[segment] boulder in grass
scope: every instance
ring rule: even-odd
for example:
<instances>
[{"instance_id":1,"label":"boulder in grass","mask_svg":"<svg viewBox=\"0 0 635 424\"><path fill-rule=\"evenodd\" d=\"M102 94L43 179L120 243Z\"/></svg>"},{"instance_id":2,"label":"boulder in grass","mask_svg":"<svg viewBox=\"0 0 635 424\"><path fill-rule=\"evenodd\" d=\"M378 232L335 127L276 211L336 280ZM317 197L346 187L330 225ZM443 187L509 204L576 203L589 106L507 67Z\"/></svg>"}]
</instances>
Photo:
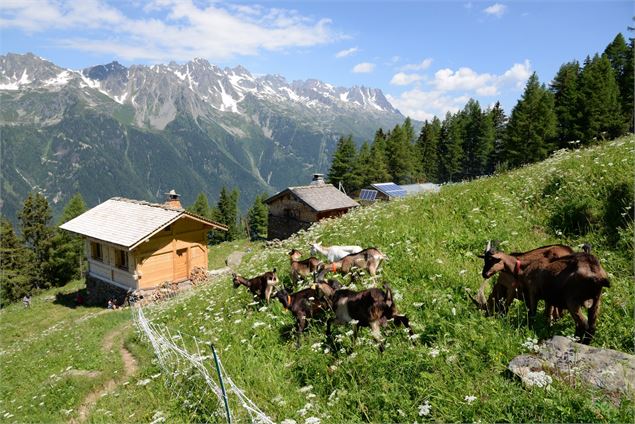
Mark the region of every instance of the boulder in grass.
<instances>
[{"instance_id":1,"label":"boulder in grass","mask_svg":"<svg viewBox=\"0 0 635 424\"><path fill-rule=\"evenodd\" d=\"M227 266L233 269L235 269L239 266L242 261L242 259L246 252L237 251L230 254L225 261Z\"/></svg>"},{"instance_id":2,"label":"boulder in grass","mask_svg":"<svg viewBox=\"0 0 635 424\"><path fill-rule=\"evenodd\" d=\"M544 387L550 384L553 377L572 384L583 382L597 387L615 395L627 394L631 396L635 396L635 356L619 351L594 347L577 343L564 336L555 336L541 344L537 354L527 354L518 356L511 361L507 368L520 378L526 386L533 386Z\"/></svg>"}]
</instances>

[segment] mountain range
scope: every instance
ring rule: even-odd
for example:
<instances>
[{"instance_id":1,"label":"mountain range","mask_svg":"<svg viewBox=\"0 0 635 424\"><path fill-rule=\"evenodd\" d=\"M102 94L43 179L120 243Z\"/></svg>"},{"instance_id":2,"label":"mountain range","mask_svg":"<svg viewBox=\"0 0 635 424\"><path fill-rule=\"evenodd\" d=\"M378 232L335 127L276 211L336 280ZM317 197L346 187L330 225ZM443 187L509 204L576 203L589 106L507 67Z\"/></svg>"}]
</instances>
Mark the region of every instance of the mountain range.
<instances>
[{"instance_id":1,"label":"mountain range","mask_svg":"<svg viewBox=\"0 0 635 424\"><path fill-rule=\"evenodd\" d=\"M255 76L241 66L222 69L201 58L183 64L133 65L127 68L116 62L77 70L65 69L30 53L24 55L9 53L0 57L0 110L2 194L0 200L1 213L13 220L28 192L34 190L44 192L57 214L71 196L79 191L90 207L114 195L160 202L164 193L174 188L182 195L184 204L191 204L199 192L206 193L211 202L215 201L222 187L238 187L241 192L240 206L244 209L259 192L273 193L288 186L307 184L313 172L326 172L338 137L350 134L358 141L371 139L378 128L390 128L403 121L404 116L388 102L381 90L358 86L342 88L314 79L289 82L280 75Z\"/></svg>"}]
</instances>

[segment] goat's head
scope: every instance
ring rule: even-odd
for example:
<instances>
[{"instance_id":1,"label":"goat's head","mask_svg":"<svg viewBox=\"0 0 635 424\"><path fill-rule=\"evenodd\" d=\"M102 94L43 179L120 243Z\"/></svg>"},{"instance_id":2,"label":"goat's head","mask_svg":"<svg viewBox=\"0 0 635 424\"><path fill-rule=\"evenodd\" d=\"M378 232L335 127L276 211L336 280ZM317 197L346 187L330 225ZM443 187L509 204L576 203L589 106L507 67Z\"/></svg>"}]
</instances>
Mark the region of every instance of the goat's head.
<instances>
[{"instance_id":1,"label":"goat's head","mask_svg":"<svg viewBox=\"0 0 635 424\"><path fill-rule=\"evenodd\" d=\"M236 288L240 286L240 278L237 274L233 273L232 272L232 277L233 287Z\"/></svg>"},{"instance_id":2,"label":"goat's head","mask_svg":"<svg viewBox=\"0 0 635 424\"><path fill-rule=\"evenodd\" d=\"M492 241L488 241L483 255L476 255L480 258L484 259L484 266L482 272L482 277L486 279L491 277L504 269L504 265L502 261L498 251L496 250L495 243L492 243Z\"/></svg>"},{"instance_id":3,"label":"goat's head","mask_svg":"<svg viewBox=\"0 0 635 424\"><path fill-rule=\"evenodd\" d=\"M274 286L278 284L279 280L277 276L277 271L275 267L272 272L265 272L266 284L269 285Z\"/></svg>"},{"instance_id":4,"label":"goat's head","mask_svg":"<svg viewBox=\"0 0 635 424\"><path fill-rule=\"evenodd\" d=\"M321 242L315 242L310 245L310 254L311 256L315 256L318 252L321 247Z\"/></svg>"},{"instance_id":5,"label":"goat's head","mask_svg":"<svg viewBox=\"0 0 635 424\"><path fill-rule=\"evenodd\" d=\"M301 252L295 249L292 249L288 254L291 260L294 261L298 261L301 257L302 256Z\"/></svg>"},{"instance_id":6,"label":"goat's head","mask_svg":"<svg viewBox=\"0 0 635 424\"><path fill-rule=\"evenodd\" d=\"M275 295L274 295L282 304L285 309L288 309L290 305L290 296L288 292L284 288L281 290L276 291Z\"/></svg>"}]
</instances>

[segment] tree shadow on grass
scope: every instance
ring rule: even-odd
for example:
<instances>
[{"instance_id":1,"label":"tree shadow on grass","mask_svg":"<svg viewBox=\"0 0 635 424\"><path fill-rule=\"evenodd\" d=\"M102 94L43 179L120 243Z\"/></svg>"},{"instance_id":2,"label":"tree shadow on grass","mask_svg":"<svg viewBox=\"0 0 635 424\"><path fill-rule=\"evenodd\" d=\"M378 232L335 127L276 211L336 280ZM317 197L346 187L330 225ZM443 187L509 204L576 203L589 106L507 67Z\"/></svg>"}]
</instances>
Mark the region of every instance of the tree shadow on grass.
<instances>
[{"instance_id":1,"label":"tree shadow on grass","mask_svg":"<svg viewBox=\"0 0 635 424\"><path fill-rule=\"evenodd\" d=\"M98 306L89 302L89 294L87 288L83 288L72 292L65 293L61 292L56 292L55 299L52 303L60 305L70 308L75 309L79 307L94 306Z\"/></svg>"}]
</instances>

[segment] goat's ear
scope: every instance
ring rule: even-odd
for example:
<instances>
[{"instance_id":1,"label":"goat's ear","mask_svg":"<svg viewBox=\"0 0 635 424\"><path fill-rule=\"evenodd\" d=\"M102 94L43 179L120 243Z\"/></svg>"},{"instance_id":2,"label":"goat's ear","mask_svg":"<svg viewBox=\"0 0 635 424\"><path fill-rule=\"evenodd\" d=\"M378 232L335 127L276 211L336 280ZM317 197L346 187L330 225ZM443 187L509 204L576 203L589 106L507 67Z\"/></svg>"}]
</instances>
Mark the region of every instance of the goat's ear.
<instances>
[{"instance_id":1,"label":"goat's ear","mask_svg":"<svg viewBox=\"0 0 635 424\"><path fill-rule=\"evenodd\" d=\"M275 273L277 272L276 268L274 267L272 272Z\"/></svg>"},{"instance_id":2,"label":"goat's ear","mask_svg":"<svg viewBox=\"0 0 635 424\"><path fill-rule=\"evenodd\" d=\"M232 278L236 278L237 276L237 274L236 273L232 273Z\"/></svg>"}]
</instances>

